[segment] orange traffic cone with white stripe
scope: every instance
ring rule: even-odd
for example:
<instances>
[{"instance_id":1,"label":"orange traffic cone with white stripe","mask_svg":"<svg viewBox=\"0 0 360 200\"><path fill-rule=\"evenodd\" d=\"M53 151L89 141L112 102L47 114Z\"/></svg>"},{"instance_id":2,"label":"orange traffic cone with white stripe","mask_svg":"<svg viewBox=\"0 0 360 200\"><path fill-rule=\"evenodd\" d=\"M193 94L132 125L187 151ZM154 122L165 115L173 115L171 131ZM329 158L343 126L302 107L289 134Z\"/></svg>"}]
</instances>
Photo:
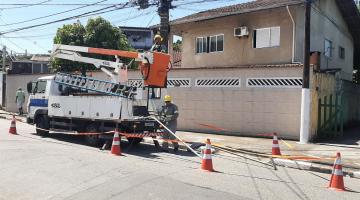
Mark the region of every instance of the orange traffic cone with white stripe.
<instances>
[{"instance_id":1,"label":"orange traffic cone with white stripe","mask_svg":"<svg viewBox=\"0 0 360 200\"><path fill-rule=\"evenodd\" d=\"M278 141L278 138L277 133L273 133L273 138L272 151L272 155L279 156L281 155L280 148Z\"/></svg>"},{"instance_id":2,"label":"orange traffic cone with white stripe","mask_svg":"<svg viewBox=\"0 0 360 200\"><path fill-rule=\"evenodd\" d=\"M117 129L115 129L115 131L112 144L111 150L111 154L118 155L123 155L121 154L120 141L119 130Z\"/></svg>"},{"instance_id":3,"label":"orange traffic cone with white stripe","mask_svg":"<svg viewBox=\"0 0 360 200\"><path fill-rule=\"evenodd\" d=\"M332 174L330 179L329 188L332 189L339 191L345 191L343 176L341 161L341 156L339 152L337 152L337 156L335 161L334 164Z\"/></svg>"},{"instance_id":4,"label":"orange traffic cone with white stripe","mask_svg":"<svg viewBox=\"0 0 360 200\"><path fill-rule=\"evenodd\" d=\"M211 144L210 139L207 139L205 143L206 145L205 147L203 156L201 165L201 169L213 172L214 171L212 162L211 149Z\"/></svg>"},{"instance_id":5,"label":"orange traffic cone with white stripe","mask_svg":"<svg viewBox=\"0 0 360 200\"><path fill-rule=\"evenodd\" d=\"M16 119L14 114L13 117L11 121L11 124L9 129L9 133L11 134L15 134L16 135L17 134L16 125Z\"/></svg>"}]
</instances>

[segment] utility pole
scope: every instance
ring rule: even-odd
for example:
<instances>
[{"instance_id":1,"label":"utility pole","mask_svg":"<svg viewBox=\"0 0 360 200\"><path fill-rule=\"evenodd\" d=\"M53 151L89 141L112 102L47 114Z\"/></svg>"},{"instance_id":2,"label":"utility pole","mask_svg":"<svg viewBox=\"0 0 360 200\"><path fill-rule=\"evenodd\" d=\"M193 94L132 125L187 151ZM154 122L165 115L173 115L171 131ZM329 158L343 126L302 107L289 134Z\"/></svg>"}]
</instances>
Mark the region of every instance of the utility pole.
<instances>
[{"instance_id":1,"label":"utility pole","mask_svg":"<svg viewBox=\"0 0 360 200\"><path fill-rule=\"evenodd\" d=\"M166 47L167 52L169 51L168 46L169 48L168 41L168 36L170 31L169 20L169 11L172 7L171 4L172 0L160 0L160 5L158 9L158 13L160 17L160 33L163 38L163 43Z\"/></svg>"},{"instance_id":2,"label":"utility pole","mask_svg":"<svg viewBox=\"0 0 360 200\"><path fill-rule=\"evenodd\" d=\"M6 47L4 44L2 52L2 67L0 71L5 72L6 58Z\"/></svg>"},{"instance_id":3,"label":"utility pole","mask_svg":"<svg viewBox=\"0 0 360 200\"><path fill-rule=\"evenodd\" d=\"M301 144L305 144L309 142L310 130L310 108L311 104L310 81L310 43L311 9L311 0L306 0L305 11L305 34L304 55L303 78L302 94L301 109L301 117L300 138L300 142Z\"/></svg>"}]
</instances>

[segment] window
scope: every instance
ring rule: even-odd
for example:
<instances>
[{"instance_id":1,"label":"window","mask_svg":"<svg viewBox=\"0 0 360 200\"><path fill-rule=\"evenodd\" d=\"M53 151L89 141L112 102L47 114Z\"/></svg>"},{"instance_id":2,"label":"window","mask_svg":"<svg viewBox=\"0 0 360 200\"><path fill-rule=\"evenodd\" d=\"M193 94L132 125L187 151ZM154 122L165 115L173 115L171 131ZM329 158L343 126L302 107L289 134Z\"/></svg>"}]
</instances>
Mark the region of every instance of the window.
<instances>
[{"instance_id":1,"label":"window","mask_svg":"<svg viewBox=\"0 0 360 200\"><path fill-rule=\"evenodd\" d=\"M196 53L206 53L207 51L207 38L205 37L197 37L196 40Z\"/></svg>"},{"instance_id":2,"label":"window","mask_svg":"<svg viewBox=\"0 0 360 200\"><path fill-rule=\"evenodd\" d=\"M223 45L224 39L224 35L222 34L218 35L212 36L210 38L210 43L209 41L210 45L210 52L219 52L223 51L223 49L224 43Z\"/></svg>"},{"instance_id":3,"label":"window","mask_svg":"<svg viewBox=\"0 0 360 200\"><path fill-rule=\"evenodd\" d=\"M222 34L217 35L208 37L197 37L196 40L196 53L200 53L217 52L222 52L224 49L224 37L225 36Z\"/></svg>"},{"instance_id":4,"label":"window","mask_svg":"<svg viewBox=\"0 0 360 200\"><path fill-rule=\"evenodd\" d=\"M45 81L38 81L35 86L34 90L32 91L35 93L45 93L46 87L47 82Z\"/></svg>"},{"instance_id":5,"label":"window","mask_svg":"<svg viewBox=\"0 0 360 200\"><path fill-rule=\"evenodd\" d=\"M269 27L271 28L266 28L258 29L254 30L253 35L253 47L256 48L262 48L275 47L279 47L280 45L280 27Z\"/></svg>"},{"instance_id":6,"label":"window","mask_svg":"<svg viewBox=\"0 0 360 200\"><path fill-rule=\"evenodd\" d=\"M340 46L339 49L339 58L344 59L345 59L345 49L344 48Z\"/></svg>"},{"instance_id":7,"label":"window","mask_svg":"<svg viewBox=\"0 0 360 200\"><path fill-rule=\"evenodd\" d=\"M332 57L332 41L325 39L324 46L324 55L329 58Z\"/></svg>"}]
</instances>

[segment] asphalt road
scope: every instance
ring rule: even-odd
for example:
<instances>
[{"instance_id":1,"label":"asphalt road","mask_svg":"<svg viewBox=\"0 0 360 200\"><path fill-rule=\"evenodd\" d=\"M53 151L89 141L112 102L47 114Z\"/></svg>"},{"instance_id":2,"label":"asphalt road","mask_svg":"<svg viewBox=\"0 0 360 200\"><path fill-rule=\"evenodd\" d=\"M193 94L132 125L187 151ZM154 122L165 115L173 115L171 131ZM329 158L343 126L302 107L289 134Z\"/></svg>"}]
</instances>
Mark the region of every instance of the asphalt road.
<instances>
[{"instance_id":1,"label":"asphalt road","mask_svg":"<svg viewBox=\"0 0 360 200\"><path fill-rule=\"evenodd\" d=\"M157 152L151 144L141 144L128 151L127 144L124 140L121 145L125 156L114 156L105 151L83 144L81 137L54 134L49 138L43 138L33 134L35 130L33 126L17 122L18 135L11 135L7 133L11 122L0 118L0 199L34 199L38 200L45 199L163 199L217 199L305 199L360 199L360 179L345 178L345 185L350 192L337 192L326 188L329 181L329 175L279 167L277 172L270 166L226 154L216 154L213 158L214 168L218 171L213 173L200 170L200 160L191 153L184 151L177 154Z\"/></svg>"}]
</instances>

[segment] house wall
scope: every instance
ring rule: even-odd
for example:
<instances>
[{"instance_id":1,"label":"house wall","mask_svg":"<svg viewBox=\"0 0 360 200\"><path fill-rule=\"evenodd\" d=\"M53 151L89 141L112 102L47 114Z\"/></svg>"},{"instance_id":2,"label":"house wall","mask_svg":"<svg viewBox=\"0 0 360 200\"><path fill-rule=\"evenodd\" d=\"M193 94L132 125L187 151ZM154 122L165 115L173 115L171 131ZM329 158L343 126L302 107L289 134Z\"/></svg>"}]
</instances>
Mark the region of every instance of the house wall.
<instances>
[{"instance_id":1,"label":"house wall","mask_svg":"<svg viewBox=\"0 0 360 200\"><path fill-rule=\"evenodd\" d=\"M204 21L185 24L173 25L171 28L172 34L181 35L183 44L182 47L182 68L211 67L217 67L236 66L260 64L268 64L291 63L292 41L292 24L288 13L285 7L273 9L227 17ZM272 27L275 26L281 26L280 41L280 47L266 48L259 49L253 48L253 29ZM195 51L196 44L195 42L197 37L216 35L217 34L224 34L224 51L220 52L196 54ZM234 36L234 27L247 26L249 29L249 36L240 38Z\"/></svg>"},{"instance_id":2,"label":"house wall","mask_svg":"<svg viewBox=\"0 0 360 200\"><path fill-rule=\"evenodd\" d=\"M336 4L335 0L318 0L313 5L311 16L311 51L316 51L321 52L321 69L342 68L341 78L347 80L352 81L353 64L354 42L341 13ZM304 52L304 38L305 10L303 6L298 6L295 11L296 19L296 49L295 53L297 61L303 62ZM325 49L324 45L325 39L332 41L333 45L333 50L332 57L328 58L324 55ZM341 59L339 56L339 46L345 47L345 59Z\"/></svg>"}]
</instances>

